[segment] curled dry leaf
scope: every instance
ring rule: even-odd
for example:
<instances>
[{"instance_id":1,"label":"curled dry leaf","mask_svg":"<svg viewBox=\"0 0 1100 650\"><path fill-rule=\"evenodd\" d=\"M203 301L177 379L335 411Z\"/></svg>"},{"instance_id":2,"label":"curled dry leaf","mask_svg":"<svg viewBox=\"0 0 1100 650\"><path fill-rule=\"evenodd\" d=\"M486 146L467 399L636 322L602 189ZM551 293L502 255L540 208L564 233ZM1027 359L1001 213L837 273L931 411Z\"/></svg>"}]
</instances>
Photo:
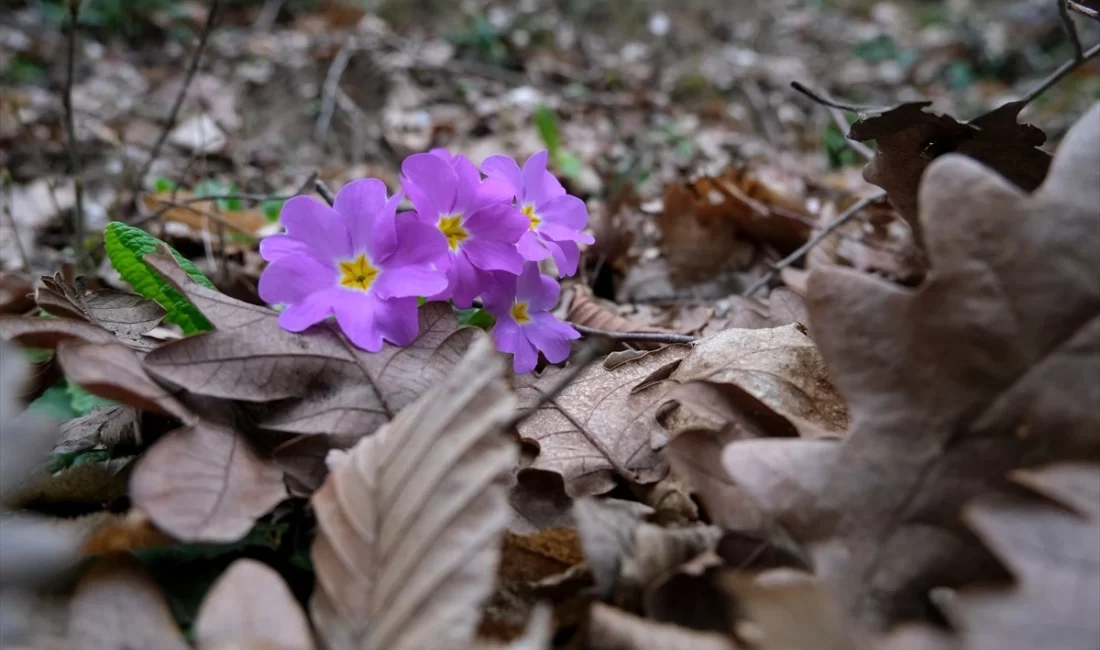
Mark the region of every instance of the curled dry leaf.
<instances>
[{"instance_id":1,"label":"curled dry leaf","mask_svg":"<svg viewBox=\"0 0 1100 650\"><path fill-rule=\"evenodd\" d=\"M13 271L0 272L0 314L22 314L35 307L35 303L33 296L34 286L31 278L21 273Z\"/></svg>"},{"instance_id":2,"label":"curled dry leaf","mask_svg":"<svg viewBox=\"0 0 1100 650\"><path fill-rule=\"evenodd\" d=\"M69 650L119 650L125 648L137 648L155 650L187 650L188 646L182 637L160 589L135 558L128 555L116 555L101 560L83 576L77 588L70 606Z\"/></svg>"},{"instance_id":3,"label":"curled dry leaf","mask_svg":"<svg viewBox=\"0 0 1100 650\"><path fill-rule=\"evenodd\" d=\"M115 342L117 338L105 329L88 322L62 318L43 318L28 316L16 316L6 315L0 317L0 338L18 343L25 347L48 348L53 350L61 341L73 339L99 344Z\"/></svg>"},{"instance_id":4,"label":"curled dry leaf","mask_svg":"<svg viewBox=\"0 0 1100 650\"><path fill-rule=\"evenodd\" d=\"M320 527L311 551L317 582L311 607L315 624L332 650L360 649L415 650L428 647L463 648L472 642L481 602L491 593L499 554L498 538L510 517L504 490L518 451L503 430L516 409L515 399L504 382L505 363L485 336L480 336L447 379L400 412L396 418L373 435L361 440L334 470L312 500Z\"/></svg>"},{"instance_id":5,"label":"curled dry leaf","mask_svg":"<svg viewBox=\"0 0 1100 650\"><path fill-rule=\"evenodd\" d=\"M279 574L265 564L249 559L241 559L233 563L218 579L210 589L201 606L194 624L194 633L198 650L221 650L225 648L288 650L314 650L314 645L311 630L306 615Z\"/></svg>"},{"instance_id":6,"label":"curled dry leaf","mask_svg":"<svg viewBox=\"0 0 1100 650\"><path fill-rule=\"evenodd\" d=\"M1095 646L1100 633L1096 612L1100 611L1100 463L1068 463L1015 473L1018 481L1056 503L1001 499L979 500L966 509L965 518L983 542L1007 565L1017 581L1014 587L962 590L957 600L949 604L949 611L962 628L963 646L968 650L1021 650L1044 647L1084 650Z\"/></svg>"},{"instance_id":7,"label":"curled dry leaf","mask_svg":"<svg viewBox=\"0 0 1100 650\"><path fill-rule=\"evenodd\" d=\"M518 425L519 436L539 446L539 453L529 468L556 472L564 476L566 493L575 498L605 493L615 487L614 477L637 483L654 483L667 475L667 466L656 450L663 446L663 430L656 420L656 412L671 386L659 381L666 378L690 348L685 345L673 345L652 352L632 355L611 355L604 364L592 364L555 399ZM553 386L563 369L553 367L518 390L522 408L538 403L542 394Z\"/></svg>"},{"instance_id":8,"label":"curled dry leaf","mask_svg":"<svg viewBox=\"0 0 1100 650\"><path fill-rule=\"evenodd\" d=\"M597 603L593 605L590 611L587 640L592 647L602 650L735 650L739 648L730 639L718 633L697 631L682 627L641 618L609 606Z\"/></svg>"},{"instance_id":9,"label":"curled dry leaf","mask_svg":"<svg viewBox=\"0 0 1100 650\"><path fill-rule=\"evenodd\" d=\"M166 434L142 456L131 478L130 495L134 505L146 511L158 527L182 541L232 542L246 534L257 518L267 512L286 496L282 473L274 464L258 455L237 431L214 421L210 412L205 419Z\"/></svg>"},{"instance_id":10,"label":"curled dry leaf","mask_svg":"<svg viewBox=\"0 0 1100 650\"><path fill-rule=\"evenodd\" d=\"M857 141L875 140L876 154L864 170L866 180L885 189L891 202L913 229L915 242L923 243L922 224L919 218L918 193L924 171L937 157L950 153L965 155L992 169L1026 192L1031 192L1043 182L1051 163L1050 155L1036 147L1046 142L1045 134L1034 126L1018 123L1017 119L1025 104L1021 102L1010 102L969 122L961 123L950 116L925 111L931 102L907 102L885 110L862 115L852 124L848 137Z\"/></svg>"},{"instance_id":11,"label":"curled dry leaf","mask_svg":"<svg viewBox=\"0 0 1100 650\"><path fill-rule=\"evenodd\" d=\"M54 449L54 453L71 453L87 451L101 446L107 449L118 447L135 447L141 444L140 421L138 412L130 406L119 406L95 407L89 414L62 423L60 439Z\"/></svg>"},{"instance_id":12,"label":"curled dry leaf","mask_svg":"<svg viewBox=\"0 0 1100 650\"><path fill-rule=\"evenodd\" d=\"M166 312L161 306L136 294L108 289L91 292L86 291L83 277L77 279L75 284L68 284L58 272L53 278L45 277L40 279L35 295L38 306L55 316L86 321L110 332L123 342L137 349L148 350L156 346L156 341L142 336L161 322Z\"/></svg>"},{"instance_id":13,"label":"curled dry leaf","mask_svg":"<svg viewBox=\"0 0 1100 650\"><path fill-rule=\"evenodd\" d=\"M932 271L923 286L913 291L841 268L816 270L810 280L810 315L819 346L852 413L852 426L841 445L817 441L756 440L731 443L723 454L726 468L763 508L810 549L817 572L828 579L848 613L876 627L926 614L926 592L937 585L951 586L1004 577L1004 569L958 520L958 508L970 498L1003 489L1006 471L1061 459L1100 459L1100 415L1094 407L1100 395L1100 274L1100 212L1095 189L1100 186L1100 104L1096 104L1065 137L1044 184L1029 196L968 157L948 155L929 167L922 186L921 204Z\"/></svg>"}]
</instances>

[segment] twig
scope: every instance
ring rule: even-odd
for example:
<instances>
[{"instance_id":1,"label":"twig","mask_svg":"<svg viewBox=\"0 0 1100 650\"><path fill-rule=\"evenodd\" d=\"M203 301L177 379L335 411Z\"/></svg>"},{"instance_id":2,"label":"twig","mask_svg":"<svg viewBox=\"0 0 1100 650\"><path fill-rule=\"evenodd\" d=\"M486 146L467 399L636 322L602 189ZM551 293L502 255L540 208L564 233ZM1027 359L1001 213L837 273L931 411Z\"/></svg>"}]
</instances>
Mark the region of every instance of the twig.
<instances>
[{"instance_id":1,"label":"twig","mask_svg":"<svg viewBox=\"0 0 1100 650\"><path fill-rule=\"evenodd\" d=\"M268 33L274 25L283 6L285 0L266 0L259 16L252 26L253 33Z\"/></svg>"},{"instance_id":2,"label":"twig","mask_svg":"<svg viewBox=\"0 0 1100 650\"><path fill-rule=\"evenodd\" d=\"M874 151L861 142L852 139L847 136L851 127L845 118L841 110L832 106L826 106L827 109L834 123L844 138L845 144L864 160L869 161L874 157Z\"/></svg>"},{"instance_id":3,"label":"twig","mask_svg":"<svg viewBox=\"0 0 1100 650\"><path fill-rule=\"evenodd\" d=\"M785 268L796 262L806 255L809 251L870 204L886 196L886 191L878 191L858 201L838 216L817 234L798 249L773 266L770 271L748 288L742 295L750 296L767 284L773 279Z\"/></svg>"},{"instance_id":4,"label":"twig","mask_svg":"<svg viewBox=\"0 0 1100 650\"><path fill-rule=\"evenodd\" d=\"M74 208L72 221L74 254L77 269L82 272L87 271L90 267L85 249L85 229L83 195L83 177L77 147L74 112L72 102L72 95L74 79L76 40L77 27L81 2L77 0L69 0L69 30L67 48L66 77L63 98L65 125L68 137L68 154L70 166L74 179Z\"/></svg>"},{"instance_id":5,"label":"twig","mask_svg":"<svg viewBox=\"0 0 1100 650\"><path fill-rule=\"evenodd\" d=\"M330 206L334 205L335 200L335 196L333 192L322 179L317 178L314 183L314 188L316 191Z\"/></svg>"},{"instance_id":6,"label":"twig","mask_svg":"<svg viewBox=\"0 0 1100 650\"><path fill-rule=\"evenodd\" d=\"M151 169L176 122L190 85L197 70L208 38L213 28L220 4L220 0L212 0L197 46L193 54L180 89L176 97L165 124L137 178L137 184L143 184L145 177Z\"/></svg>"},{"instance_id":7,"label":"twig","mask_svg":"<svg viewBox=\"0 0 1100 650\"><path fill-rule=\"evenodd\" d=\"M335 109L340 79L350 60L354 42L349 38L335 56L328 70L323 87L321 109L315 128L315 138L318 142L325 140Z\"/></svg>"},{"instance_id":8,"label":"twig","mask_svg":"<svg viewBox=\"0 0 1100 650\"><path fill-rule=\"evenodd\" d=\"M1100 43L1092 47L1083 54L1082 58L1068 61L1053 72L1045 79L1025 95L1023 99L1019 100L1023 105L1027 105L1037 97L1045 92L1051 87L1067 76L1086 61L1100 53Z\"/></svg>"},{"instance_id":9,"label":"twig","mask_svg":"<svg viewBox=\"0 0 1100 650\"><path fill-rule=\"evenodd\" d=\"M1058 10L1061 22L1073 46L1074 50L1075 59L1078 63L1084 59L1084 52L1077 29L1069 13L1068 0L1057 0Z\"/></svg>"},{"instance_id":10,"label":"twig","mask_svg":"<svg viewBox=\"0 0 1100 650\"><path fill-rule=\"evenodd\" d=\"M622 332L602 330L573 322L568 323L579 332L587 336L600 336L616 342L648 342L673 344L684 343L689 343L699 340L698 336L661 332Z\"/></svg>"},{"instance_id":11,"label":"twig","mask_svg":"<svg viewBox=\"0 0 1100 650\"><path fill-rule=\"evenodd\" d=\"M523 421L535 414L540 408L554 399L594 362L610 353L612 346L612 341L604 337L587 341L584 345L573 357L569 366L563 371L555 384L546 391L538 390L539 398L528 408L518 412L506 426L506 430L510 430Z\"/></svg>"},{"instance_id":12,"label":"twig","mask_svg":"<svg viewBox=\"0 0 1100 650\"><path fill-rule=\"evenodd\" d=\"M18 227L11 209L11 177L7 168L3 168L0 172L0 203L3 207L3 212L12 231L12 237L23 265L23 270L30 273L32 270L29 257L20 237Z\"/></svg>"},{"instance_id":13,"label":"twig","mask_svg":"<svg viewBox=\"0 0 1100 650\"><path fill-rule=\"evenodd\" d=\"M1066 0L1069 9L1070 9L1095 20L1100 20L1100 11L1098 11L1080 4L1073 0Z\"/></svg>"},{"instance_id":14,"label":"twig","mask_svg":"<svg viewBox=\"0 0 1100 650\"><path fill-rule=\"evenodd\" d=\"M811 89L798 81L792 81L791 87L821 105L855 113L861 113L869 111L877 110L878 107L862 106L846 103L831 99Z\"/></svg>"}]
</instances>

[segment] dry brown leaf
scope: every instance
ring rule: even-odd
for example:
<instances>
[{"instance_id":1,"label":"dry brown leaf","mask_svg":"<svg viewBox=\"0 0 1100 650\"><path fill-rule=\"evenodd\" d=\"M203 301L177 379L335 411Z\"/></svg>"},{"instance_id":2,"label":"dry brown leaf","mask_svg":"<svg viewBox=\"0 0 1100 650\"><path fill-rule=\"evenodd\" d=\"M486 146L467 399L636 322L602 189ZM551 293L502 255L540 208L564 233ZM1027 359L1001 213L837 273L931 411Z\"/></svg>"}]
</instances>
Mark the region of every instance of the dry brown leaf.
<instances>
[{"instance_id":1,"label":"dry brown leaf","mask_svg":"<svg viewBox=\"0 0 1100 650\"><path fill-rule=\"evenodd\" d=\"M517 402L504 381L505 364L486 337L480 335L448 378L399 413L393 421L362 441L337 465L312 500L320 526L311 551L317 582L311 607L315 623L331 650L359 649L416 650L427 647L462 648L472 643L481 602L490 595L499 554L498 539L509 517L504 488L518 451L503 433Z\"/></svg>"},{"instance_id":2,"label":"dry brown leaf","mask_svg":"<svg viewBox=\"0 0 1100 650\"><path fill-rule=\"evenodd\" d=\"M42 277L36 287L35 298L38 306L57 317L83 320L106 329L127 345L143 350L152 349L157 344L154 340L143 337L145 333L157 326L165 315L164 309L155 302L135 294L108 289L90 292L85 289L84 278L78 277L74 285L65 281L60 272L51 277Z\"/></svg>"},{"instance_id":3,"label":"dry brown leaf","mask_svg":"<svg viewBox=\"0 0 1100 650\"><path fill-rule=\"evenodd\" d=\"M1016 480L1050 499L1055 503L1001 499L979 500L966 509L965 518L983 542L1008 566L1017 580L1013 588L964 589L948 609L962 627L963 645L967 650L1029 650L1043 647L1070 650L1091 650L1100 638L1100 531L1100 464L1070 463L1017 472Z\"/></svg>"},{"instance_id":4,"label":"dry brown leaf","mask_svg":"<svg viewBox=\"0 0 1100 650\"><path fill-rule=\"evenodd\" d=\"M577 285L574 289L573 299L568 312L568 320L581 325L612 332L665 332L677 333L676 330L650 326L637 323L615 313L608 308L600 304L589 289L583 285ZM647 349L656 349L661 344L651 343L647 345L643 343L638 346Z\"/></svg>"},{"instance_id":5,"label":"dry brown leaf","mask_svg":"<svg viewBox=\"0 0 1100 650\"><path fill-rule=\"evenodd\" d=\"M513 472L512 482L509 486L508 501L513 515L507 529L516 534L528 534L548 528L568 528L575 527L575 522L572 514L573 500L565 493L563 480L560 474L539 471Z\"/></svg>"},{"instance_id":6,"label":"dry brown leaf","mask_svg":"<svg viewBox=\"0 0 1100 650\"><path fill-rule=\"evenodd\" d=\"M0 499L4 498L41 468L57 438L57 421L26 411L21 400L22 387L28 380L30 366L21 349L0 339Z\"/></svg>"},{"instance_id":7,"label":"dry brown leaf","mask_svg":"<svg viewBox=\"0 0 1100 650\"><path fill-rule=\"evenodd\" d=\"M176 191L142 195L142 202L145 209L149 214L160 213L163 220L184 224L196 232L216 232L219 226L215 221L206 215L212 213L219 216L242 232L250 234L256 234L270 223L259 208L239 210L222 210L216 200L203 200L193 201L194 194L184 191Z\"/></svg>"},{"instance_id":8,"label":"dry brown leaf","mask_svg":"<svg viewBox=\"0 0 1100 650\"><path fill-rule=\"evenodd\" d=\"M268 511L286 496L282 473L272 462L257 455L239 433L210 419L206 419L168 433L143 454L133 474L130 485L130 496L134 505L146 511L158 528L183 541L232 542L246 534L256 519Z\"/></svg>"},{"instance_id":9,"label":"dry brown leaf","mask_svg":"<svg viewBox=\"0 0 1100 650\"><path fill-rule=\"evenodd\" d=\"M83 576L73 597L70 610L69 650L188 650L160 589L142 567L137 559L127 555L117 555L101 560Z\"/></svg>"},{"instance_id":10,"label":"dry brown leaf","mask_svg":"<svg viewBox=\"0 0 1100 650\"><path fill-rule=\"evenodd\" d=\"M704 337L728 329L758 329L779 327L796 323L804 324L808 322L805 301L798 293L782 287L772 290L765 299L741 296L729 296L726 300L728 307L723 307L722 316L717 316L708 322L702 331Z\"/></svg>"},{"instance_id":11,"label":"dry brown leaf","mask_svg":"<svg viewBox=\"0 0 1100 650\"><path fill-rule=\"evenodd\" d=\"M667 475L667 466L656 451L663 445L663 430L654 416L671 385L659 382L666 377L690 348L684 345L674 345L620 361L623 357L614 355L602 364L592 364L554 400L518 425L519 434L523 439L538 445L539 453L530 468L560 473L564 478L566 492L574 498L605 493L615 487L614 477L638 483L653 483ZM522 407L539 402L542 392L552 387L563 369L553 367L518 390Z\"/></svg>"},{"instance_id":12,"label":"dry brown leaf","mask_svg":"<svg viewBox=\"0 0 1100 650\"><path fill-rule=\"evenodd\" d=\"M71 453L87 451L100 446L107 449L118 447L135 447L141 444L140 420L138 412L130 406L98 406L86 415L72 419L61 425L60 436L53 453Z\"/></svg>"},{"instance_id":13,"label":"dry brown leaf","mask_svg":"<svg viewBox=\"0 0 1100 650\"><path fill-rule=\"evenodd\" d=\"M212 586L203 601L194 624L194 634L198 650L222 650L226 648L286 650L314 650L314 645L311 630L306 615L279 574L265 564L249 559L241 559L231 564Z\"/></svg>"},{"instance_id":14,"label":"dry brown leaf","mask_svg":"<svg viewBox=\"0 0 1100 650\"><path fill-rule=\"evenodd\" d=\"M41 472L19 489L13 491L4 498L3 506L13 509L44 509L64 504L72 507L78 504L96 507L125 497L127 484L133 464L133 456L114 458L101 462L90 462L72 466L55 473Z\"/></svg>"},{"instance_id":15,"label":"dry brown leaf","mask_svg":"<svg viewBox=\"0 0 1100 650\"><path fill-rule=\"evenodd\" d=\"M950 116L924 111L931 101L905 103L885 110L863 115L852 125L848 137L858 141L875 140L876 154L864 170L866 180L887 190L889 199L913 229L915 242L923 243L922 224L919 218L918 192L923 191L921 179L926 168L938 157L951 153L965 155L989 167L1026 192L1031 192L1043 182L1051 162L1050 155L1037 148L1047 139L1039 128L1016 122L1025 102L1010 102L967 123L960 123Z\"/></svg>"},{"instance_id":16,"label":"dry brown leaf","mask_svg":"<svg viewBox=\"0 0 1100 650\"><path fill-rule=\"evenodd\" d=\"M36 305L33 296L34 286L31 278L21 273L13 271L0 272L0 314L23 314L31 309Z\"/></svg>"},{"instance_id":17,"label":"dry brown leaf","mask_svg":"<svg viewBox=\"0 0 1100 650\"><path fill-rule=\"evenodd\" d=\"M0 338L18 343L24 347L55 348L61 341L73 339L99 344L115 342L117 338L105 329L87 322L61 318L42 318L27 316L0 315Z\"/></svg>"},{"instance_id":18,"label":"dry brown leaf","mask_svg":"<svg viewBox=\"0 0 1100 650\"><path fill-rule=\"evenodd\" d=\"M133 508L123 516L112 515L95 525L82 542L82 551L88 555L103 555L127 551L135 551L170 545L175 541L156 527L145 513L137 508Z\"/></svg>"},{"instance_id":19,"label":"dry brown leaf","mask_svg":"<svg viewBox=\"0 0 1100 650\"><path fill-rule=\"evenodd\" d=\"M1004 577L1004 569L959 522L957 509L971 498L1003 489L1006 471L1061 459L1100 459L1100 415L1094 407L1100 398L1100 274L1100 214L1095 193L1100 184L1100 104L1096 104L1065 137L1043 186L1029 196L968 157L949 155L931 165L922 184L921 205L932 272L923 286L913 291L841 268L816 270L811 277L809 302L815 337L852 414L852 427L843 442L758 440L731 443L723 456L732 477L812 552L816 571L829 580L846 611L876 627L926 614L928 589Z\"/></svg>"},{"instance_id":20,"label":"dry brown leaf","mask_svg":"<svg viewBox=\"0 0 1100 650\"><path fill-rule=\"evenodd\" d=\"M708 185L697 195L698 187L670 184L665 189L662 212L656 216L656 222L661 230L659 248L668 265L669 277L676 286L684 287L699 281L712 279L718 274L741 267L751 259L751 246L737 236L737 228L733 220L727 217L725 210L725 195L719 190Z\"/></svg>"},{"instance_id":21,"label":"dry brown leaf","mask_svg":"<svg viewBox=\"0 0 1100 650\"><path fill-rule=\"evenodd\" d=\"M584 498L574 502L574 510L585 556L603 598L610 598L613 594L619 577L622 558L631 552L634 544L634 533L644 518L654 513L651 507L636 502L606 498L602 499Z\"/></svg>"},{"instance_id":22,"label":"dry brown leaf","mask_svg":"<svg viewBox=\"0 0 1100 650\"><path fill-rule=\"evenodd\" d=\"M597 603L591 607L587 639L590 645L601 650L735 650L738 646L721 634L697 631L682 627L641 618L609 606Z\"/></svg>"}]
</instances>

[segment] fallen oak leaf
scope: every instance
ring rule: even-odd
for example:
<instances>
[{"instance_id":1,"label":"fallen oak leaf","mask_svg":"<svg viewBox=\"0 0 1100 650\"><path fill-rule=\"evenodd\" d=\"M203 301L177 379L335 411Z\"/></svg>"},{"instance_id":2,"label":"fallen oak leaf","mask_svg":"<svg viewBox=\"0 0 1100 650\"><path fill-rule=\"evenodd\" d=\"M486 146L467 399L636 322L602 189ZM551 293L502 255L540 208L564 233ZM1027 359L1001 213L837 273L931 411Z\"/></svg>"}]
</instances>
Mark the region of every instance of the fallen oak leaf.
<instances>
[{"instance_id":1,"label":"fallen oak leaf","mask_svg":"<svg viewBox=\"0 0 1100 650\"><path fill-rule=\"evenodd\" d=\"M723 455L730 474L812 554L816 571L828 580L848 613L879 629L899 619L926 617L928 589L1004 577L1004 569L958 520L958 507L973 497L1005 490L1005 474L1018 467L1064 459L1098 459L1100 385L1091 379L1100 374L1100 217L1095 191L1100 184L1100 104L1096 104L1067 134L1041 187L1029 196L966 156L945 156L929 168L922 186L921 203L931 270L924 285L912 291L841 268L815 270L810 281L810 311L815 337L852 414L852 425L843 442L758 440L731 443Z\"/></svg>"},{"instance_id":2,"label":"fallen oak leaf","mask_svg":"<svg viewBox=\"0 0 1100 650\"><path fill-rule=\"evenodd\" d=\"M509 518L504 487L518 451L503 433L517 406L504 381L505 363L486 336L480 336L447 379L400 412L395 419L373 435L363 439L338 463L312 501L320 527L311 551L317 580L311 607L317 628L331 649L384 648L388 650L416 650L427 647L462 648L472 643L480 604L491 592L499 552L498 538Z\"/></svg>"},{"instance_id":3,"label":"fallen oak leaf","mask_svg":"<svg viewBox=\"0 0 1100 650\"><path fill-rule=\"evenodd\" d=\"M231 648L259 650L266 648L273 650L314 650L312 634L306 615L279 574L266 565L252 559L241 559L231 564L210 589L203 601L194 624L194 633L198 650L221 650Z\"/></svg>"}]
</instances>

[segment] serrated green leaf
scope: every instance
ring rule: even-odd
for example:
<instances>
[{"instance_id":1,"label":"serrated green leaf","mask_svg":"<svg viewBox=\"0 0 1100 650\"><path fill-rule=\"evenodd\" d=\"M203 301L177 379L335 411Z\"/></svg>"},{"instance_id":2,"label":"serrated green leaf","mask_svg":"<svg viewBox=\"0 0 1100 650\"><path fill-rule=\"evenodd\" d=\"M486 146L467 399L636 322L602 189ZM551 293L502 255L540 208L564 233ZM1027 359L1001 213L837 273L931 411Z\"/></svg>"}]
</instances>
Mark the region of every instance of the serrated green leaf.
<instances>
[{"instance_id":1,"label":"serrated green leaf","mask_svg":"<svg viewBox=\"0 0 1100 650\"><path fill-rule=\"evenodd\" d=\"M114 406L119 404L115 401L99 397L90 393L80 386L70 381L66 381L66 392L69 397L72 410L79 416L87 415L95 408L101 406Z\"/></svg>"},{"instance_id":2,"label":"serrated green leaf","mask_svg":"<svg viewBox=\"0 0 1100 650\"><path fill-rule=\"evenodd\" d=\"M110 222L105 231L105 248L112 265L131 286L136 293L161 305L167 312L165 320L180 326L185 335L213 329L206 318L181 294L173 288L143 260L144 256L157 250L158 245L164 244L182 269L196 282L210 289L215 289L214 285L188 260L158 239L144 231L119 222Z\"/></svg>"}]
</instances>

